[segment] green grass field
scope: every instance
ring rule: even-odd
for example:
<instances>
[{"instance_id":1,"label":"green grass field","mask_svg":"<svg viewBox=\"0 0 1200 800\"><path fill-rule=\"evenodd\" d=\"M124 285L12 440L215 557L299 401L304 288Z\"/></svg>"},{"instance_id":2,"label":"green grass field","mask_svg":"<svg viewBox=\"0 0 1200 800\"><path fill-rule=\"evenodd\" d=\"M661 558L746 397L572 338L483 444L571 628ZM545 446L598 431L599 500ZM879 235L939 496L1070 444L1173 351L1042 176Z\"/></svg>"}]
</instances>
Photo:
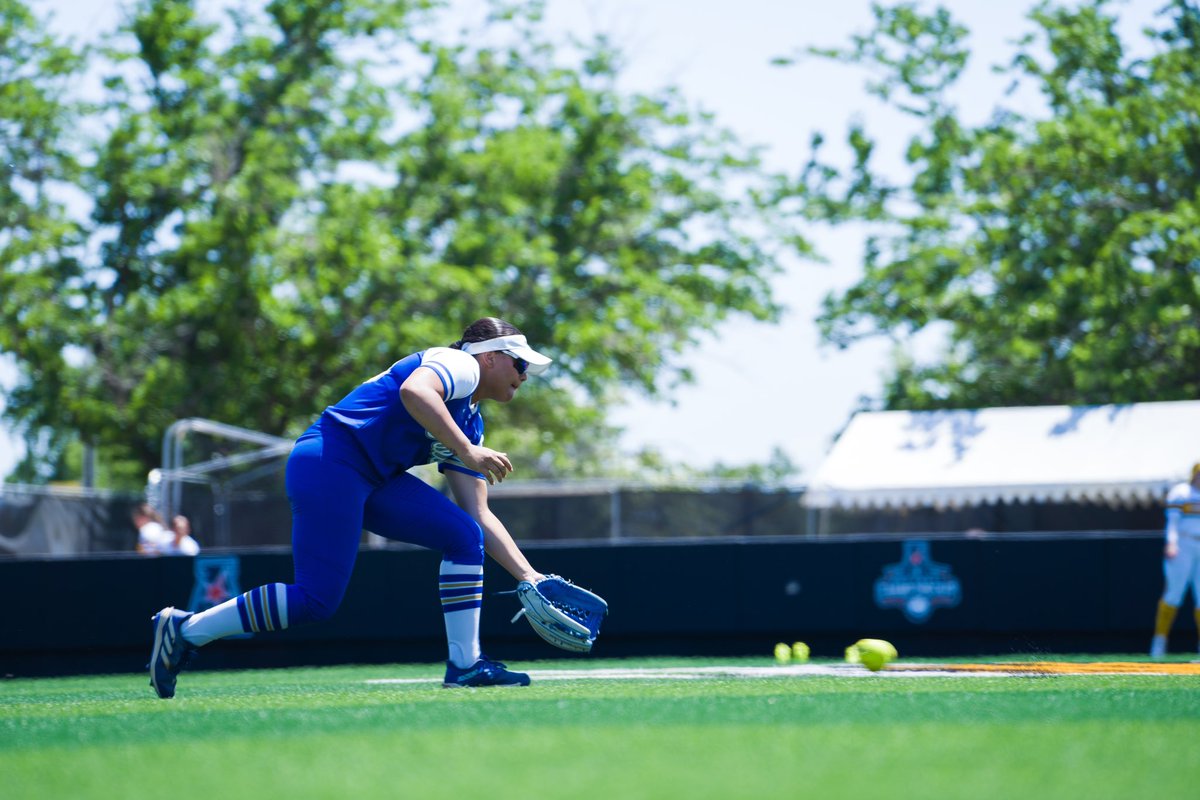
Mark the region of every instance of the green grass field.
<instances>
[{"instance_id":1,"label":"green grass field","mask_svg":"<svg viewBox=\"0 0 1200 800\"><path fill-rule=\"evenodd\" d=\"M698 665L696 660L523 662L536 680L528 689L442 690L440 665L401 665L236 672L184 672L175 700L157 701L142 674L37 680L11 679L0 683L0 797L17 798L757 798L1123 798L1196 796L1200 782L1200 677L1144 675L933 677L856 674L755 677L713 676L684 679L537 679L538 670ZM721 664L770 666L769 659L722 659Z\"/></svg>"}]
</instances>

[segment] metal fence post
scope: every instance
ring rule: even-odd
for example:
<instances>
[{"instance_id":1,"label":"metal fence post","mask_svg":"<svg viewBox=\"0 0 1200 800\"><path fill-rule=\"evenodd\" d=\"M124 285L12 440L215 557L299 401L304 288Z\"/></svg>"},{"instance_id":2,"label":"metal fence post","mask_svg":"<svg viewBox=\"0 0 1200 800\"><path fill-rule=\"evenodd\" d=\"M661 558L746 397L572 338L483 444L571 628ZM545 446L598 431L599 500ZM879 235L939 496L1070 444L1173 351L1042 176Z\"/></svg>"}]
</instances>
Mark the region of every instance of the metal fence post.
<instances>
[{"instance_id":1,"label":"metal fence post","mask_svg":"<svg viewBox=\"0 0 1200 800\"><path fill-rule=\"evenodd\" d=\"M613 486L610 492L610 538L614 540L621 539L623 534L621 520L622 505L621 500L621 488L619 484Z\"/></svg>"}]
</instances>

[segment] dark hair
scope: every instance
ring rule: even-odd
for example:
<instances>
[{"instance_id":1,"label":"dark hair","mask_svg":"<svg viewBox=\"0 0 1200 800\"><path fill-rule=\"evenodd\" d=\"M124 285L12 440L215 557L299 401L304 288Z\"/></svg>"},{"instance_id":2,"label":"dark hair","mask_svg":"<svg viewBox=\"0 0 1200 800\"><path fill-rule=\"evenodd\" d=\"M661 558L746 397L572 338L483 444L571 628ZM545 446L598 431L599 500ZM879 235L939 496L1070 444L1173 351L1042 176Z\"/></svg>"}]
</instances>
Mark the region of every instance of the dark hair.
<instances>
[{"instance_id":1,"label":"dark hair","mask_svg":"<svg viewBox=\"0 0 1200 800\"><path fill-rule=\"evenodd\" d=\"M521 331L511 324L501 319L493 317L487 317L476 320L468 326L459 340L449 346L454 349L462 349L465 344L484 341L503 336L521 335Z\"/></svg>"},{"instance_id":2,"label":"dark hair","mask_svg":"<svg viewBox=\"0 0 1200 800\"><path fill-rule=\"evenodd\" d=\"M161 518L152 505L147 502L141 502L134 505L130 511L131 518L138 516L144 516L155 521L161 522Z\"/></svg>"}]
</instances>

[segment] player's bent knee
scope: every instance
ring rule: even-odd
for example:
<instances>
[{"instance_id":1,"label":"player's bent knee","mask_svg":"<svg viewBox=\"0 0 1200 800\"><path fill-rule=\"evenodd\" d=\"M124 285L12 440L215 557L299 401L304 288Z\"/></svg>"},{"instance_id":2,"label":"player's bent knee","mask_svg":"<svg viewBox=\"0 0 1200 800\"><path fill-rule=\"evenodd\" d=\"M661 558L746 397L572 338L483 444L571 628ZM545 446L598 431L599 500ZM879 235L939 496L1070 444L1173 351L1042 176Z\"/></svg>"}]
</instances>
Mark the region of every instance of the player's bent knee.
<instances>
[{"instance_id":1,"label":"player's bent knee","mask_svg":"<svg viewBox=\"0 0 1200 800\"><path fill-rule=\"evenodd\" d=\"M327 620L334 616L341 603L344 593L333 594L329 593L322 594L306 590L301 587L301 602L293 614L289 627L299 624L313 623Z\"/></svg>"},{"instance_id":2,"label":"player's bent knee","mask_svg":"<svg viewBox=\"0 0 1200 800\"><path fill-rule=\"evenodd\" d=\"M443 552L443 557L447 560L464 564L482 564L484 560L484 538L481 526L471 518L466 517L450 530Z\"/></svg>"}]
</instances>

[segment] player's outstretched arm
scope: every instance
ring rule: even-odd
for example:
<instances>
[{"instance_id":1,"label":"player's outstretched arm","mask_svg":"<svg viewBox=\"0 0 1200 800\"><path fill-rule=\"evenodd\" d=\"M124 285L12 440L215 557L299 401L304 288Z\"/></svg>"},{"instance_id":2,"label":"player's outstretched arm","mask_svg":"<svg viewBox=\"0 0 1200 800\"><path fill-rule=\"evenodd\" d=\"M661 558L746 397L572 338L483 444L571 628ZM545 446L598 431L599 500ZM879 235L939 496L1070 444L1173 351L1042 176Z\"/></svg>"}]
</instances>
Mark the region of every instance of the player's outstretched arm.
<instances>
[{"instance_id":1,"label":"player's outstretched arm","mask_svg":"<svg viewBox=\"0 0 1200 800\"><path fill-rule=\"evenodd\" d=\"M503 523L490 509L487 502L488 484L472 475L447 469L446 476L456 502L474 519L479 523L483 531L486 552L518 581L527 580L537 582L543 575L533 568Z\"/></svg>"}]
</instances>

